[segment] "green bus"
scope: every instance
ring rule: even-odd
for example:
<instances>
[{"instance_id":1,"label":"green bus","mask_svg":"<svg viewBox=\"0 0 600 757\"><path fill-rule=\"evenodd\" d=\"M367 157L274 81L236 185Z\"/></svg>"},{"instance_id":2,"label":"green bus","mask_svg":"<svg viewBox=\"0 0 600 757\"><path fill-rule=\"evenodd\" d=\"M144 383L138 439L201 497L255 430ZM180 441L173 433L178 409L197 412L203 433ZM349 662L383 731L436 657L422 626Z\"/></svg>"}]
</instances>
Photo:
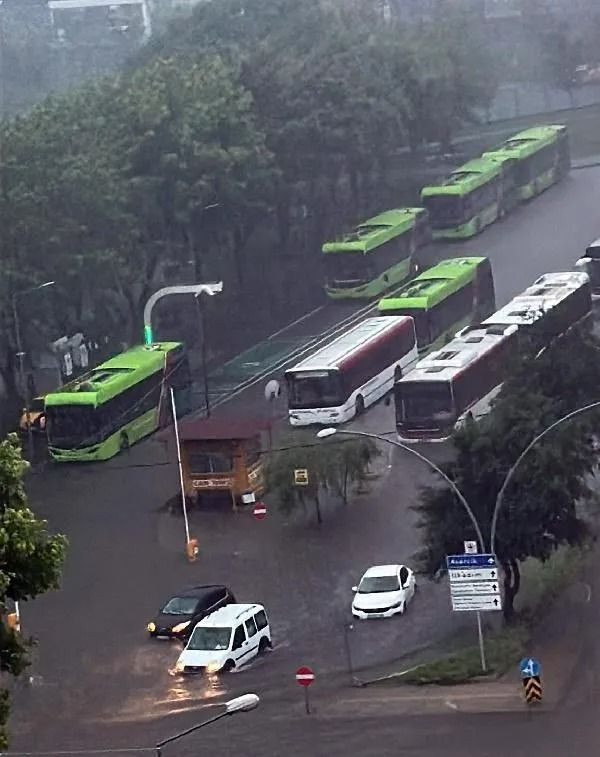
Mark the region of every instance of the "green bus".
<instances>
[{"instance_id":1,"label":"green bus","mask_svg":"<svg viewBox=\"0 0 600 757\"><path fill-rule=\"evenodd\" d=\"M443 346L446 342L454 337L457 331L471 324L478 323L491 315L495 310L495 296L492 272L489 260L484 257L463 257L443 261L419 275L392 296L381 299L378 305L380 315L409 315L414 319L419 353L421 355Z\"/></svg>"},{"instance_id":2,"label":"green bus","mask_svg":"<svg viewBox=\"0 0 600 757\"><path fill-rule=\"evenodd\" d=\"M570 168L570 153L567 126L562 125L544 125L530 128L515 135L493 150L484 153L483 157L507 167L507 178L514 189L518 200L523 201L533 198L567 174Z\"/></svg>"},{"instance_id":3,"label":"green bus","mask_svg":"<svg viewBox=\"0 0 600 757\"><path fill-rule=\"evenodd\" d=\"M500 163L482 158L477 158L455 169L440 185L424 187L421 191L421 200L429 213L433 238L462 239L476 235L485 227L495 221L501 213L502 201L502 181L504 170Z\"/></svg>"},{"instance_id":4,"label":"green bus","mask_svg":"<svg viewBox=\"0 0 600 757\"><path fill-rule=\"evenodd\" d=\"M567 126L561 125L545 125L530 128L515 135L496 148L454 170L440 185L424 187L421 193L422 202L429 212L433 238L446 238L451 239L471 237L512 209L516 205L535 196L567 174L570 167L570 155Z\"/></svg>"},{"instance_id":5,"label":"green bus","mask_svg":"<svg viewBox=\"0 0 600 757\"><path fill-rule=\"evenodd\" d=\"M45 397L46 424L49 454L56 461L95 461L108 459L169 422L172 416L169 388L174 389L178 417L190 411L191 401L191 381L188 360L184 346L176 341L134 347L110 359L89 372Z\"/></svg>"},{"instance_id":6,"label":"green bus","mask_svg":"<svg viewBox=\"0 0 600 757\"><path fill-rule=\"evenodd\" d=\"M325 243L322 248L325 263L326 283L325 287L327 295L334 299L359 298L374 298L392 286L403 282L417 270L414 255L418 249L429 243L431 236L427 212L422 208L401 208L386 211L362 223L339 241Z\"/></svg>"}]
</instances>

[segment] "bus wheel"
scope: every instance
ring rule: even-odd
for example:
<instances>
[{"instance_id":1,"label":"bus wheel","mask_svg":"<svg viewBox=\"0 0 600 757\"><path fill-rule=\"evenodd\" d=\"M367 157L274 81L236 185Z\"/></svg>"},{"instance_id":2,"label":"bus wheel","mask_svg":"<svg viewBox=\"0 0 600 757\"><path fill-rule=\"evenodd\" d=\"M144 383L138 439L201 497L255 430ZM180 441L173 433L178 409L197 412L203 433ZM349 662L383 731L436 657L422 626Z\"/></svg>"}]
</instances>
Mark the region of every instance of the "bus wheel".
<instances>
[{"instance_id":1,"label":"bus wheel","mask_svg":"<svg viewBox=\"0 0 600 757\"><path fill-rule=\"evenodd\" d=\"M127 434L123 432L120 437L119 449L122 451L128 450L130 446L129 441Z\"/></svg>"},{"instance_id":2,"label":"bus wheel","mask_svg":"<svg viewBox=\"0 0 600 757\"><path fill-rule=\"evenodd\" d=\"M358 395L356 399L355 408L355 412L356 416L359 416L363 414L365 409L363 396L359 395Z\"/></svg>"}]
</instances>

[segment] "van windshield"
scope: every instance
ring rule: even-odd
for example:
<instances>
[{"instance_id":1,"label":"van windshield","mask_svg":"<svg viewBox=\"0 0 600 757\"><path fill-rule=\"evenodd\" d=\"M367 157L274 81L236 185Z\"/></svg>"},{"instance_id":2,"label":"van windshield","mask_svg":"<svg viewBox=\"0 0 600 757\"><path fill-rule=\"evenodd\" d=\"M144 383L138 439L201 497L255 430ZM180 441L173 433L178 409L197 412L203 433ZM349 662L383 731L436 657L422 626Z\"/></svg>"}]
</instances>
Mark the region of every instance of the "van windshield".
<instances>
[{"instance_id":1,"label":"van windshield","mask_svg":"<svg viewBox=\"0 0 600 757\"><path fill-rule=\"evenodd\" d=\"M186 648L189 650L202 651L228 650L231 633L231 628L209 627L196 626L190 638Z\"/></svg>"}]
</instances>

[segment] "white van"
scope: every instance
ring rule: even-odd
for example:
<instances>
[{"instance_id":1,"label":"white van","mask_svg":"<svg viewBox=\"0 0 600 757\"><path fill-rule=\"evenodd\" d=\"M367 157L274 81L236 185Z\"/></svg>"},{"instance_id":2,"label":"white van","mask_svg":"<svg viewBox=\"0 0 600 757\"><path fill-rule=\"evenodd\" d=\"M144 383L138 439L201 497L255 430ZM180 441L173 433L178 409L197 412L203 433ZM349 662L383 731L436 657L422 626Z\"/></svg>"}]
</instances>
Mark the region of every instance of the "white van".
<instances>
[{"instance_id":1,"label":"white van","mask_svg":"<svg viewBox=\"0 0 600 757\"><path fill-rule=\"evenodd\" d=\"M176 664L175 671L179 673L194 673L228 671L238 668L271 647L271 636L269 623L264 606L257 604L230 604L215 611L197 623L189 639Z\"/></svg>"}]
</instances>

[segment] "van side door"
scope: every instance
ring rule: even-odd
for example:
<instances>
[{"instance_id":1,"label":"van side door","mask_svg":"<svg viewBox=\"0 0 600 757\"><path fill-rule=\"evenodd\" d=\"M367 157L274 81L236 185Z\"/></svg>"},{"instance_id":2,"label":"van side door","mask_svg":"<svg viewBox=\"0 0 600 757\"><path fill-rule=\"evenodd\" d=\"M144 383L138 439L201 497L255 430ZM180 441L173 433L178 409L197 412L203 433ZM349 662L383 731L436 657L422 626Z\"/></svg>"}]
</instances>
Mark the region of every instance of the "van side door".
<instances>
[{"instance_id":1,"label":"van side door","mask_svg":"<svg viewBox=\"0 0 600 757\"><path fill-rule=\"evenodd\" d=\"M248 649L249 657L255 656L258 652L259 641L260 639L254 617L252 616L245 621L245 628L248 639Z\"/></svg>"},{"instance_id":2,"label":"van side door","mask_svg":"<svg viewBox=\"0 0 600 757\"><path fill-rule=\"evenodd\" d=\"M247 651L247 641L243 623L235 628L231 650L231 655L236 664L236 667L244 663L244 658Z\"/></svg>"}]
</instances>

